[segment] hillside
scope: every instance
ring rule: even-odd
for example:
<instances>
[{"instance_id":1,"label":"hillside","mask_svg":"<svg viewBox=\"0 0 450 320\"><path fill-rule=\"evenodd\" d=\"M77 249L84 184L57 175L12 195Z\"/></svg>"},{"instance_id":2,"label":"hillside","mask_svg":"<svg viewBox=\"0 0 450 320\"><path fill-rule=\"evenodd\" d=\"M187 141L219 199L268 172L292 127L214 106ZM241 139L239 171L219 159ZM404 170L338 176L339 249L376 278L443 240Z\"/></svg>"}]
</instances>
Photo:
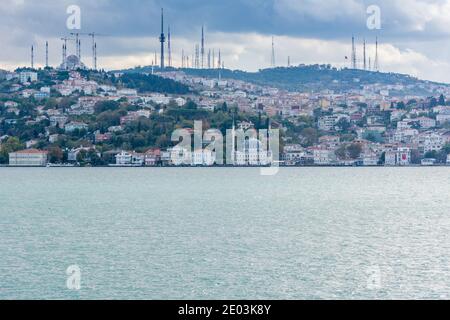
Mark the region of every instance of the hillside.
<instances>
[{"instance_id":1,"label":"hillside","mask_svg":"<svg viewBox=\"0 0 450 320\"><path fill-rule=\"evenodd\" d=\"M266 86L271 86L287 90L305 92L318 91L326 89L332 90L337 92L358 89L365 85L381 84L386 85L394 85L399 84L411 87L404 90L403 94L431 94L430 88L433 85L447 85L420 80L408 75L393 73L372 72L363 70L345 69L338 69L328 65L315 65L305 66L301 66L288 68L284 67L260 70L257 72L248 72L237 70L220 70L221 77L225 79L231 79L240 80ZM219 70L203 69L179 69L192 76L199 76L211 78L219 78ZM151 67L141 67L123 71L128 73L143 72L151 72Z\"/></svg>"}]
</instances>

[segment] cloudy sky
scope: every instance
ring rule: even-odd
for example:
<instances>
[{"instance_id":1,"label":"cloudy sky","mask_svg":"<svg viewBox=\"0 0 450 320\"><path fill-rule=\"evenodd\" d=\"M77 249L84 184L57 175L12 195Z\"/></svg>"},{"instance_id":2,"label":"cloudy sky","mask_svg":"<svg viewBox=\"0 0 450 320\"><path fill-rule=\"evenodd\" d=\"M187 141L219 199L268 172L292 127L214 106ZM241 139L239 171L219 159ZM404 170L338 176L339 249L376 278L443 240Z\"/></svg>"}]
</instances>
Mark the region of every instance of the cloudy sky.
<instances>
[{"instance_id":1,"label":"cloudy sky","mask_svg":"<svg viewBox=\"0 0 450 320\"><path fill-rule=\"evenodd\" d=\"M98 38L99 68L114 69L151 64L159 47L158 38L160 26L160 8L164 6L166 19L172 30L173 61L175 65L181 64L181 50L193 54L195 44L199 43L201 26L206 26L206 49L221 49L226 68L254 71L269 66L271 58L271 37L275 36L276 64L286 66L289 55L293 64L329 63L339 67L350 66L345 57L351 55L351 38L353 33L357 42L358 63L362 64L362 42L364 37L368 43L367 51L373 62L375 54L374 44L376 36L380 38L379 58L380 70L407 73L425 79L450 83L450 0L219 0L39 0L0 0L0 35L2 40L0 54L0 69L9 69L30 64L30 45L36 46L36 65L43 65L45 58L45 40L50 42L50 64L55 65L61 63L61 37L66 36L71 32L65 25L69 16L66 12L69 5L78 5L81 9L81 32L88 33L93 31L106 36ZM377 5L381 10L381 29L370 30L367 26L367 7ZM83 37L82 50L82 59L89 67L92 63L90 39ZM71 43L69 52L75 51Z\"/></svg>"}]
</instances>

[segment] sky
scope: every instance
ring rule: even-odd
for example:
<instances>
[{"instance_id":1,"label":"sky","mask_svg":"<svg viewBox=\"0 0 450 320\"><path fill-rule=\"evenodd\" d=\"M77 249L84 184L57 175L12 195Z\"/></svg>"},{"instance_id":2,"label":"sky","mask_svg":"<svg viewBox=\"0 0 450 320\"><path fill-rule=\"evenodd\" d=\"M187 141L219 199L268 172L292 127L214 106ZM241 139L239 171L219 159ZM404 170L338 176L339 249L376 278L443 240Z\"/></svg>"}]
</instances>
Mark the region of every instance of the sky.
<instances>
[{"instance_id":1,"label":"sky","mask_svg":"<svg viewBox=\"0 0 450 320\"><path fill-rule=\"evenodd\" d=\"M450 0L219 0L0 0L0 36L2 40L0 54L0 69L11 70L19 66L30 66L30 47L35 46L35 66L43 66L45 62L45 41L49 42L50 65L60 65L62 58L62 38L74 31L67 28L67 8L73 4L80 8L81 33L95 32L102 35L97 38L99 67L107 70L128 68L140 65L150 65L154 59L154 52L159 52L160 11L163 6L165 13L165 30L170 23L172 38L173 64L180 67L182 49L191 56L196 44L200 43L202 25L204 25L206 38L206 50L221 51L226 68L253 71L270 67L272 40L274 36L276 66L287 66L289 56L292 65L324 63L340 67L350 67L351 47L351 37L355 36L357 60L359 67L363 64L363 38L367 43L367 65L369 56L373 64L375 57L375 39L379 37L379 71L406 73L423 79L450 83ZM92 65L91 40L86 36L82 36L82 59L88 67ZM378 16L367 9L372 6L379 8L380 26L367 24ZM74 43L69 42L69 53L75 53Z\"/></svg>"}]
</instances>

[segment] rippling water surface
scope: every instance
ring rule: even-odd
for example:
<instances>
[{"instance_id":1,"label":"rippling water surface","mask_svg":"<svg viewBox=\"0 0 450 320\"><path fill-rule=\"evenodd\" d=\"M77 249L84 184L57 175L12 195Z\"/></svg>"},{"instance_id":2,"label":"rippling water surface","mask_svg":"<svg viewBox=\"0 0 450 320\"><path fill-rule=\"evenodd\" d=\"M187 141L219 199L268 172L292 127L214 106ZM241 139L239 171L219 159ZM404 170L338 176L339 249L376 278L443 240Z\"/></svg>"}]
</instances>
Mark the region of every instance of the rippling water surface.
<instances>
[{"instance_id":1,"label":"rippling water surface","mask_svg":"<svg viewBox=\"0 0 450 320\"><path fill-rule=\"evenodd\" d=\"M286 168L274 177L261 176L258 169L121 169L117 168L69 169L22 169L0 168L0 299L343 299L450 298L450 168ZM75 264L81 268L81 291L70 291L66 286L66 268Z\"/></svg>"}]
</instances>

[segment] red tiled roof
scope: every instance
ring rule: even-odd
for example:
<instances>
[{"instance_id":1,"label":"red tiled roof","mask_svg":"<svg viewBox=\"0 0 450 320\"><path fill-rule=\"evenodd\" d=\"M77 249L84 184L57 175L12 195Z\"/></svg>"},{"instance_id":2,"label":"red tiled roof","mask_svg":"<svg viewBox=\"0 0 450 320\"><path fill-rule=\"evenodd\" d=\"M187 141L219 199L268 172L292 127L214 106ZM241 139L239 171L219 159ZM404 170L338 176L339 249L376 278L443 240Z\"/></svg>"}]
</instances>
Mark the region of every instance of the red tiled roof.
<instances>
[{"instance_id":1,"label":"red tiled roof","mask_svg":"<svg viewBox=\"0 0 450 320\"><path fill-rule=\"evenodd\" d=\"M15 153L22 154L46 154L49 152L45 151L44 151L36 149L27 149L25 150L18 151Z\"/></svg>"}]
</instances>

